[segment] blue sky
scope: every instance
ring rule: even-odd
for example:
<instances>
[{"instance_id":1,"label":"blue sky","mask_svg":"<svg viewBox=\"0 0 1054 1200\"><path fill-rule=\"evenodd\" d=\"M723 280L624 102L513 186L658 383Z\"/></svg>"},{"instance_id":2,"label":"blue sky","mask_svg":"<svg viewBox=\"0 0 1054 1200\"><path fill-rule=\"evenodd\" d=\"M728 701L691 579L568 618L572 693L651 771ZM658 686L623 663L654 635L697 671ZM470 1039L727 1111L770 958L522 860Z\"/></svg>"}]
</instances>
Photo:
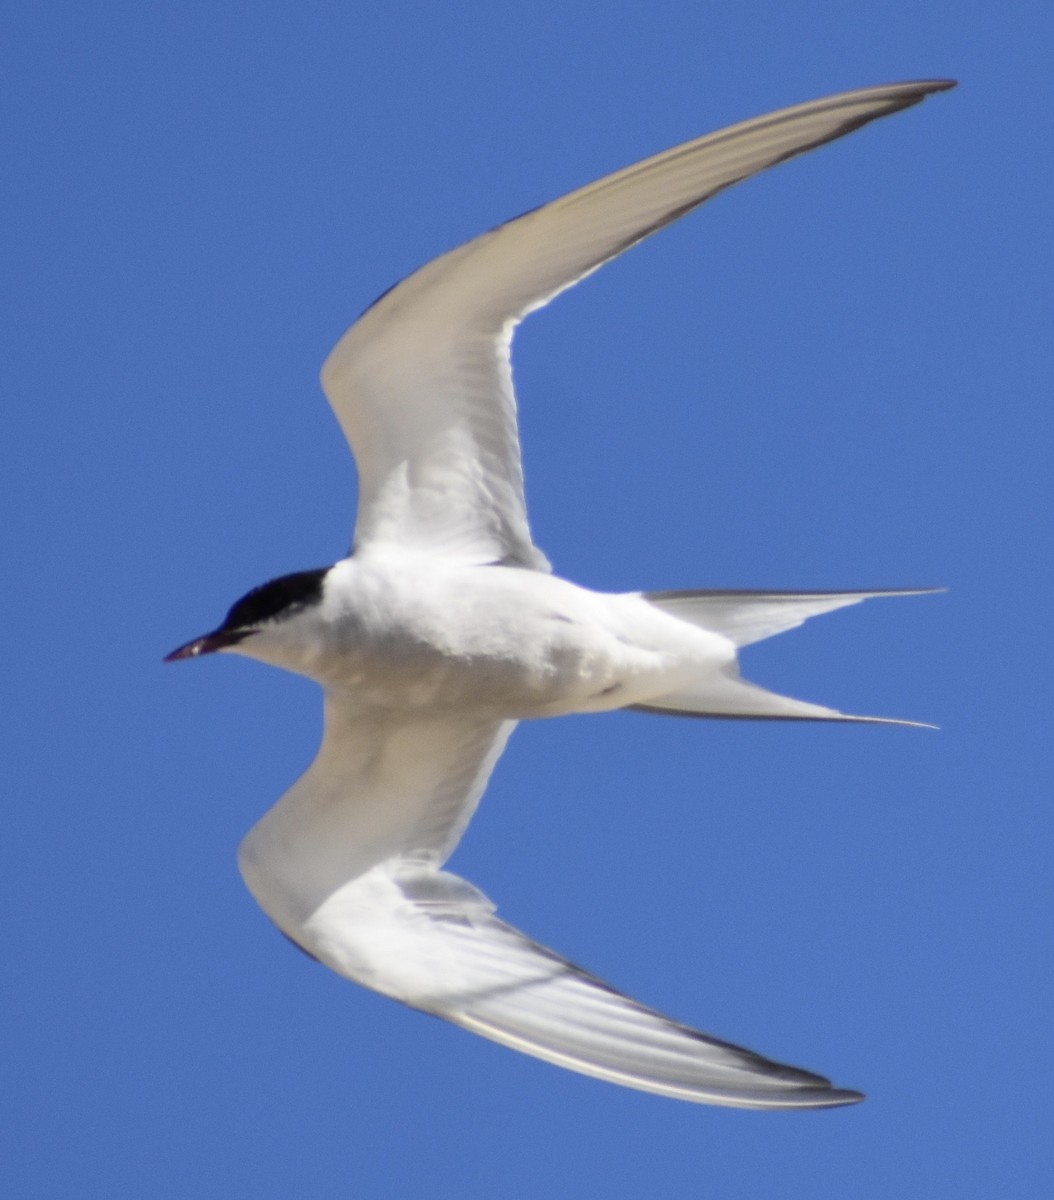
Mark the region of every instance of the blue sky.
<instances>
[{"instance_id":1,"label":"blue sky","mask_svg":"<svg viewBox=\"0 0 1054 1200\"><path fill-rule=\"evenodd\" d=\"M7 1194L28 1197L695 1196L767 1198L1036 1196L1049 1187L1051 1104L1050 334L1053 10L1040 2L987 5L901 0L505 5L12 3L0 66L6 100L4 185L3 513L6 725L0 881L4 909L0 1153ZM504 218L689 136L786 104L866 83L957 76L960 88L731 191L532 317L515 346L529 497L536 537L563 575L597 588L949 586L946 597L872 602L747 653L753 678L813 701L939 723L943 731L685 722L625 714L536 723L517 732L452 866L497 899L507 920L675 1017L869 1093L853 1110L761 1115L680 1104L588 1080L511 1053L347 984L291 950L253 905L234 868L238 838L310 761L319 731L319 698L310 684L233 658L163 667L161 654L208 627L253 583L340 557L352 530L355 476L316 379L326 350L372 297L422 261Z\"/></svg>"}]
</instances>

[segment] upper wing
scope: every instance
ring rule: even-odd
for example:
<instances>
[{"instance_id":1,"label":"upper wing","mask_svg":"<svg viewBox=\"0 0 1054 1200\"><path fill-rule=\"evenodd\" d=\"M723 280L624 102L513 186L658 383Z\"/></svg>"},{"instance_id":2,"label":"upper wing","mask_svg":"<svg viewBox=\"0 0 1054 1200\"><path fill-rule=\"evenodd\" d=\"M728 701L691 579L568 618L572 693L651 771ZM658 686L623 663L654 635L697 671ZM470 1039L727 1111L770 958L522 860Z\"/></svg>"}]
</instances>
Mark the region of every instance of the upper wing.
<instances>
[{"instance_id":1,"label":"upper wing","mask_svg":"<svg viewBox=\"0 0 1054 1200\"><path fill-rule=\"evenodd\" d=\"M622 1085L685 1100L748 1108L826 1107L859 1101L860 1093L832 1088L825 1078L772 1061L678 1023L630 999L497 919L487 898L456 876L411 864L392 863L346 886L319 908L293 937L312 954L343 975L514 1049L570 1069Z\"/></svg>"},{"instance_id":2,"label":"upper wing","mask_svg":"<svg viewBox=\"0 0 1054 1200\"><path fill-rule=\"evenodd\" d=\"M546 569L546 561L532 543L526 517L509 354L512 333L518 320L612 258L733 183L954 85L949 81L920 81L861 89L784 109L696 139L622 170L511 221L433 260L383 295L338 342L323 367L322 384L357 460L360 490L355 550L392 545L474 562L507 562Z\"/></svg>"}]
</instances>

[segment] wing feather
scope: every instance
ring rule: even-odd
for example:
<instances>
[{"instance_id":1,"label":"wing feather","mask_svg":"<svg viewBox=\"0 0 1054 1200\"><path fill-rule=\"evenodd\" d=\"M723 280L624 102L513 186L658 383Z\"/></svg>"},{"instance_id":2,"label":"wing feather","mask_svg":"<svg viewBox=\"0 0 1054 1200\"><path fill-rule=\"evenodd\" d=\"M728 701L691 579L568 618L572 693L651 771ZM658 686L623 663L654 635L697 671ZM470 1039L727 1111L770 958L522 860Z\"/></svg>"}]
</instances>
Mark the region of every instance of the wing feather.
<instances>
[{"instance_id":1,"label":"wing feather","mask_svg":"<svg viewBox=\"0 0 1054 1200\"><path fill-rule=\"evenodd\" d=\"M575 1071L629 1087L684 1100L746 1108L828 1107L859 1101L860 1093L834 1088L823 1077L773 1061L679 1023L631 999L497 919L487 898L456 876L410 864L391 863L337 893L312 916L296 937L314 956L349 978L513 1049Z\"/></svg>"},{"instance_id":2,"label":"wing feather","mask_svg":"<svg viewBox=\"0 0 1054 1200\"><path fill-rule=\"evenodd\" d=\"M532 542L526 515L509 350L513 329L520 319L606 262L738 181L953 85L939 79L866 88L783 109L694 140L626 168L511 221L431 261L383 295L339 341L323 366L322 383L357 461L360 493L354 544L356 552L419 551L468 562L504 562L548 570L545 558Z\"/></svg>"},{"instance_id":3,"label":"wing feather","mask_svg":"<svg viewBox=\"0 0 1054 1200\"><path fill-rule=\"evenodd\" d=\"M239 850L239 864L247 885L263 909L294 939L298 923L344 884L392 858L440 866L452 852L476 808L491 773L516 722L474 715L413 715L366 709L340 693L326 692L323 742L310 768L246 835Z\"/></svg>"},{"instance_id":4,"label":"wing feather","mask_svg":"<svg viewBox=\"0 0 1054 1200\"><path fill-rule=\"evenodd\" d=\"M323 743L311 767L244 838L238 860L249 890L282 932L313 957L349 979L519 1051L597 1078L681 1099L746 1107L817 1107L850 1103L860 1096L832 1088L825 1079L771 1061L677 1023L623 995L495 917L493 904L469 883L439 869L469 820L514 723L466 715L444 716L384 712L363 708L346 695L328 692Z\"/></svg>"}]
</instances>

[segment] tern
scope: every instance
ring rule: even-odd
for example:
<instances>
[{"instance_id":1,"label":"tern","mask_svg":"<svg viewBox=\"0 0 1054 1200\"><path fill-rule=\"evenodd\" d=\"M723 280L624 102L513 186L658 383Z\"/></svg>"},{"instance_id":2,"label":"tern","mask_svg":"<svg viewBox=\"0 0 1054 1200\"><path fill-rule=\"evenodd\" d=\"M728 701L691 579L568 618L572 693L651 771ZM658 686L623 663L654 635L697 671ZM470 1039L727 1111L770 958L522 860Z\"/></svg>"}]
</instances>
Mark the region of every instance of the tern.
<instances>
[{"instance_id":1,"label":"tern","mask_svg":"<svg viewBox=\"0 0 1054 1200\"><path fill-rule=\"evenodd\" d=\"M443 867L467 826L509 736L518 720L621 709L702 717L875 721L769 692L739 677L737 649L868 597L916 592L743 592L706 590L601 594L556 577L528 530L510 360L512 332L523 318L613 258L741 180L954 85L933 79L864 88L779 110L676 146L509 221L425 264L376 300L340 339L323 366L321 382L358 464L359 500L351 552L335 565L274 578L235 602L219 628L172 651L166 662L220 652L240 654L309 677L324 688L324 735L310 768L242 840L238 864L248 888L276 927L309 955L348 979L530 1055L610 1082L689 1101L759 1109L831 1107L858 1101L862 1095L682 1025L622 994L500 920L487 896Z\"/></svg>"}]
</instances>

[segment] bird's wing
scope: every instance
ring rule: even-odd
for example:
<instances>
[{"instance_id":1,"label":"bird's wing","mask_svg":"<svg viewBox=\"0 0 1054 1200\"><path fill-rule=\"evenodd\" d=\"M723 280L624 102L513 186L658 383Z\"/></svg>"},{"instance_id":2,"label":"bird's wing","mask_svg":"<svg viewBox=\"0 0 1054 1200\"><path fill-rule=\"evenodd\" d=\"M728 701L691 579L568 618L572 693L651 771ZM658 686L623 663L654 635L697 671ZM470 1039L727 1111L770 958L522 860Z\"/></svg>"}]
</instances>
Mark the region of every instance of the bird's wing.
<instances>
[{"instance_id":1,"label":"bird's wing","mask_svg":"<svg viewBox=\"0 0 1054 1200\"><path fill-rule=\"evenodd\" d=\"M431 261L380 297L337 343L323 367L322 383L355 456L359 474L359 508L354 541L355 550L414 550L471 563L505 562L547 570L545 557L533 546L526 516L509 351L513 328L524 316L628 248L738 181L953 85L950 81L918 81L861 89L787 108L693 140L626 168L515 219Z\"/></svg>"},{"instance_id":2,"label":"bird's wing","mask_svg":"<svg viewBox=\"0 0 1054 1200\"><path fill-rule=\"evenodd\" d=\"M352 699L328 692L324 742L311 768L245 838L240 853L241 870L253 895L281 930L309 953L347 978L528 1054L614 1082L685 1099L750 1107L826 1106L858 1100L856 1093L834 1090L823 1078L775 1063L682 1026L625 997L497 919L489 901L471 885L439 868L465 828L513 724L463 715L438 717L362 710Z\"/></svg>"},{"instance_id":3,"label":"bird's wing","mask_svg":"<svg viewBox=\"0 0 1054 1200\"><path fill-rule=\"evenodd\" d=\"M366 708L341 693L327 691L325 701L324 736L315 760L304 774L246 836L239 851L241 870L260 906L283 927L315 909L337 889L383 862L395 859L439 867L452 852L474 812L489 777L516 722L477 715L421 715Z\"/></svg>"},{"instance_id":4,"label":"bird's wing","mask_svg":"<svg viewBox=\"0 0 1054 1200\"><path fill-rule=\"evenodd\" d=\"M313 955L346 977L506 1046L563 1067L621 1085L684 1100L746 1108L828 1107L859 1101L860 1093L837 1089L821 1076L777 1063L676 1022L632 1000L498 919L486 897L456 875L412 864L391 863L335 893L293 937Z\"/></svg>"}]
</instances>

